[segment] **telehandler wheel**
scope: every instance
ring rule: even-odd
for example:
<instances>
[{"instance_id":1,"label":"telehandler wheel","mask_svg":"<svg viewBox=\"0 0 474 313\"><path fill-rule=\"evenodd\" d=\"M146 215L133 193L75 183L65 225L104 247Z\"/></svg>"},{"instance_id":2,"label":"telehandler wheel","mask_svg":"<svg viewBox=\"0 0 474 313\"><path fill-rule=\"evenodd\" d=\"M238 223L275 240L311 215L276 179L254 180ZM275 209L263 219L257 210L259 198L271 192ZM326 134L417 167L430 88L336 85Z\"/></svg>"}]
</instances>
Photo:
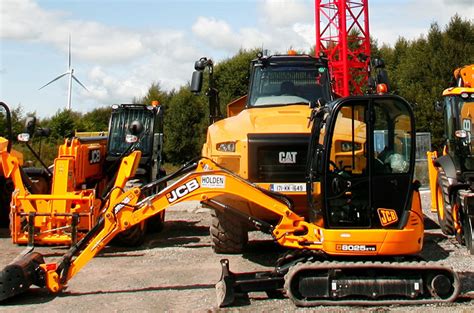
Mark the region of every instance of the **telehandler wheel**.
<instances>
[{"instance_id":1,"label":"telehandler wheel","mask_svg":"<svg viewBox=\"0 0 474 313\"><path fill-rule=\"evenodd\" d=\"M438 175L436 190L437 196L437 214L439 223L443 234L448 235L455 235L454 226L454 222L452 208L448 194L449 183L444 171L441 170Z\"/></svg>"},{"instance_id":2,"label":"telehandler wheel","mask_svg":"<svg viewBox=\"0 0 474 313\"><path fill-rule=\"evenodd\" d=\"M142 222L118 234L115 238L116 241L118 245L130 247L137 247L143 244L145 238L146 230L146 221L142 221Z\"/></svg>"},{"instance_id":3,"label":"telehandler wheel","mask_svg":"<svg viewBox=\"0 0 474 313\"><path fill-rule=\"evenodd\" d=\"M115 237L114 241L119 245L130 247L136 247L141 245L144 241L146 233L147 225L147 221L142 221L142 222L120 233ZM141 187L144 183L139 179L133 179L126 182L125 190L129 190L129 189L137 187Z\"/></svg>"},{"instance_id":4,"label":"telehandler wheel","mask_svg":"<svg viewBox=\"0 0 474 313\"><path fill-rule=\"evenodd\" d=\"M9 218L10 208L11 194L13 190L13 188L9 182L2 176L0 176L0 226L1 228L5 228L9 227Z\"/></svg>"},{"instance_id":5,"label":"telehandler wheel","mask_svg":"<svg viewBox=\"0 0 474 313\"><path fill-rule=\"evenodd\" d=\"M211 224L210 228L211 246L215 253L234 254L242 253L244 248L248 241L248 230L241 218L233 214L216 210L211 210Z\"/></svg>"},{"instance_id":6,"label":"telehandler wheel","mask_svg":"<svg viewBox=\"0 0 474 313\"><path fill-rule=\"evenodd\" d=\"M147 231L150 233L158 233L162 231L164 227L165 215L165 211L163 211L158 214L148 219L147 220ZM166 188L167 184L165 183L161 183L163 184L159 184L157 188L152 192L155 194L162 190ZM166 172L164 169L160 169L159 172L159 178L164 177L166 176Z\"/></svg>"},{"instance_id":7,"label":"telehandler wheel","mask_svg":"<svg viewBox=\"0 0 474 313\"><path fill-rule=\"evenodd\" d=\"M473 230L474 224L474 217L465 216L463 219L463 224L464 242L468 251L471 255L474 255L474 228Z\"/></svg>"}]
</instances>

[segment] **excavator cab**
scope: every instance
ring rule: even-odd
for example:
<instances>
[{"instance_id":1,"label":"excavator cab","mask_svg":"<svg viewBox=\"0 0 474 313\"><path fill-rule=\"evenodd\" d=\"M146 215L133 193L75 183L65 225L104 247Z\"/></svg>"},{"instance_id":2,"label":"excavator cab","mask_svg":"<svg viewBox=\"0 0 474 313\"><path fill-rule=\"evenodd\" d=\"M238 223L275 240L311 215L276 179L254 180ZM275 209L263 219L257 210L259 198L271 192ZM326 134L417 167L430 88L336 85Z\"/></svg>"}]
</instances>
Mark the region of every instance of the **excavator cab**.
<instances>
[{"instance_id":1,"label":"excavator cab","mask_svg":"<svg viewBox=\"0 0 474 313\"><path fill-rule=\"evenodd\" d=\"M413 120L413 115L410 105L400 97L390 96L366 96L340 99L333 102L329 108L327 121L315 121L312 134L313 147L319 147L314 155L311 171L317 171L309 177L316 177L321 183L321 196L322 202L319 208L313 204L313 210L318 210L311 216L321 216L325 222L325 228L371 229L388 228L403 228L410 209L409 203L412 197L415 147ZM320 160L320 167L314 167L314 160ZM324 119L327 115L321 115L320 119ZM309 201L314 201L311 195Z\"/></svg>"}]
</instances>

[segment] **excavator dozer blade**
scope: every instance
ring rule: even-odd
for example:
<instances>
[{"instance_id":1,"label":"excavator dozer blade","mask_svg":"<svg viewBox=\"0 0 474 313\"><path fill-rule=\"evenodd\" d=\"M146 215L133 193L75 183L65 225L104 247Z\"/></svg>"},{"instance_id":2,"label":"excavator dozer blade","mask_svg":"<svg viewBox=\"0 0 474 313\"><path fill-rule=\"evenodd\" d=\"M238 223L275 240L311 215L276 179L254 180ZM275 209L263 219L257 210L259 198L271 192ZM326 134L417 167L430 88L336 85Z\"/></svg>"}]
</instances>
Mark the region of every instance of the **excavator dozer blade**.
<instances>
[{"instance_id":1,"label":"excavator dozer blade","mask_svg":"<svg viewBox=\"0 0 474 313\"><path fill-rule=\"evenodd\" d=\"M284 288L284 277L274 271L264 271L241 273L234 273L229 270L229 261L225 259L220 260L221 266L221 278L216 285L217 305L220 307L224 307L240 303L241 301L248 302L248 292L266 292L270 298L277 294Z\"/></svg>"},{"instance_id":2,"label":"excavator dozer blade","mask_svg":"<svg viewBox=\"0 0 474 313\"><path fill-rule=\"evenodd\" d=\"M39 265L44 263L43 256L39 253L33 251L22 256L4 268L0 273L0 302L24 292L33 284L41 287L44 286L44 279Z\"/></svg>"},{"instance_id":3,"label":"excavator dozer blade","mask_svg":"<svg viewBox=\"0 0 474 313\"><path fill-rule=\"evenodd\" d=\"M232 274L229 269L229 263L227 259L220 260L221 266L222 271L220 280L215 285L216 290L217 302L218 307L225 307L231 305L235 301L235 297L234 286L235 280Z\"/></svg>"}]
</instances>

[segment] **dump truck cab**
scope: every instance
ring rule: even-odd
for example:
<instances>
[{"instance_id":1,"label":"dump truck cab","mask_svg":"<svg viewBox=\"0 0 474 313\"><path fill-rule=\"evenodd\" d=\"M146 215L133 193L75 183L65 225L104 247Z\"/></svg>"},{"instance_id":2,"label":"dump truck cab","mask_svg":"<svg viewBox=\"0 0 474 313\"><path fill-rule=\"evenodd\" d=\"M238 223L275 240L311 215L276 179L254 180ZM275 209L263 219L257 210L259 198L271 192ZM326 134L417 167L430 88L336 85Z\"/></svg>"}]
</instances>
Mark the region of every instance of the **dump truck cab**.
<instances>
[{"instance_id":1,"label":"dump truck cab","mask_svg":"<svg viewBox=\"0 0 474 313\"><path fill-rule=\"evenodd\" d=\"M227 105L227 118L221 119L209 126L206 140L202 150L202 155L211 159L229 170L267 190L280 192L290 197L295 205L295 212L307 217L305 174L308 144L310 134L309 119L311 110L310 105L322 98L327 102L333 100L327 62L326 59L294 54L267 56L260 54L250 63L250 72L248 94ZM213 215L213 225L211 231L215 251L234 253L241 251L247 240L247 225L236 217L217 211ZM249 203L248 211L252 216L269 221L272 217L267 212L254 207Z\"/></svg>"}]
</instances>

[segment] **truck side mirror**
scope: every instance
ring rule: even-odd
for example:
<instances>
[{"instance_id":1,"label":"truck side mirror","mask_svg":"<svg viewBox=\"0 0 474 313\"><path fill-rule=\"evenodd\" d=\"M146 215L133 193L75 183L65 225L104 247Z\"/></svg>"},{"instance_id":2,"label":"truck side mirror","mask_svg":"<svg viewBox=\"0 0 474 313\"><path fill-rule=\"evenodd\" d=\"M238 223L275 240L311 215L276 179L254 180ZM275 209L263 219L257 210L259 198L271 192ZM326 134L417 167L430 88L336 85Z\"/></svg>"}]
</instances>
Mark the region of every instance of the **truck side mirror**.
<instances>
[{"instance_id":1,"label":"truck side mirror","mask_svg":"<svg viewBox=\"0 0 474 313\"><path fill-rule=\"evenodd\" d=\"M442 112L443 108L443 105L441 101L437 100L438 101L435 101L434 105L434 109L438 112Z\"/></svg>"},{"instance_id":2,"label":"truck side mirror","mask_svg":"<svg viewBox=\"0 0 474 313\"><path fill-rule=\"evenodd\" d=\"M35 131L36 123L36 117L30 116L31 117L27 117L25 123L25 128L24 132L29 134L30 136L34 136L33 135Z\"/></svg>"},{"instance_id":3,"label":"truck side mirror","mask_svg":"<svg viewBox=\"0 0 474 313\"><path fill-rule=\"evenodd\" d=\"M38 129L36 131L36 135L40 137L49 137L51 132L50 129L51 128L45 127L38 127Z\"/></svg>"},{"instance_id":4,"label":"truck side mirror","mask_svg":"<svg viewBox=\"0 0 474 313\"><path fill-rule=\"evenodd\" d=\"M203 77L203 72L198 70L197 70L193 72L190 89L192 93L200 93L202 89Z\"/></svg>"}]
</instances>

